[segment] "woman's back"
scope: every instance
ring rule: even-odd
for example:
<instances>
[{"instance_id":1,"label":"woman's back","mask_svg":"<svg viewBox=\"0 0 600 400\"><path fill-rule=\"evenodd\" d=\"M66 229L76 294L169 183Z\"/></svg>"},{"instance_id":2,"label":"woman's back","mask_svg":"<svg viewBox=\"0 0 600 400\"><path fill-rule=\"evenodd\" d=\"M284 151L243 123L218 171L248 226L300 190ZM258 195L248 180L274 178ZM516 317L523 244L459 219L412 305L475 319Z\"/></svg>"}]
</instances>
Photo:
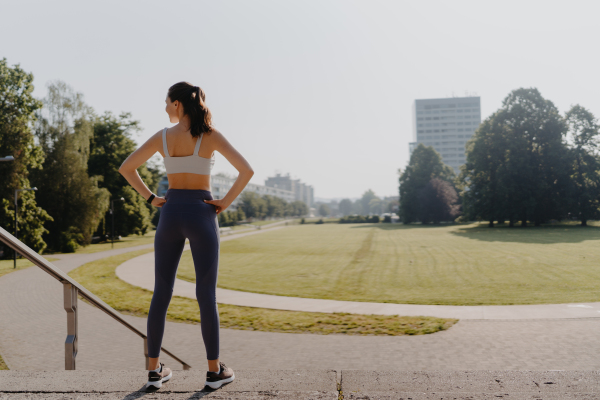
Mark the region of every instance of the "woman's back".
<instances>
[{"instance_id":1,"label":"woman's back","mask_svg":"<svg viewBox=\"0 0 600 400\"><path fill-rule=\"evenodd\" d=\"M185 131L176 126L171 128L166 129L166 132L162 132L162 147L159 152L164 156L169 184L169 188L177 189L204 190L210 190L210 168L208 165L212 166L214 154L214 147L213 132L205 132L199 137L192 137L189 130ZM195 167L199 171L193 172L178 172L181 171L192 171ZM189 156L201 157L199 159L193 158ZM194 152L194 148L198 148L198 152Z\"/></svg>"}]
</instances>

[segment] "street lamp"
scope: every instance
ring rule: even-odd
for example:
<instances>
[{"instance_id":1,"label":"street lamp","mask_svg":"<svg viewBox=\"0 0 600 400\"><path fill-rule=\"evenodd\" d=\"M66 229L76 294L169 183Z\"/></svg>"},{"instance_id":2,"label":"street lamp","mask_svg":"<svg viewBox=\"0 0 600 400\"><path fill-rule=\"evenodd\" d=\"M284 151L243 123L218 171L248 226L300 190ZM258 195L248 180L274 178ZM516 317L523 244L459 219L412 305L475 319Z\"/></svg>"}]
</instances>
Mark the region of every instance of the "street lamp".
<instances>
[{"instance_id":1,"label":"street lamp","mask_svg":"<svg viewBox=\"0 0 600 400\"><path fill-rule=\"evenodd\" d=\"M15 189L14 201L15 203L15 238L18 238L18 222L17 224L18 216L18 200L17 202L18 197L18 193L19 191L23 191L32 190L37 191L36 187L32 188ZM15 249L14 254L14 269L16 269L16 258L17 253Z\"/></svg>"},{"instance_id":2,"label":"street lamp","mask_svg":"<svg viewBox=\"0 0 600 400\"><path fill-rule=\"evenodd\" d=\"M114 201L122 201L126 200L122 197L119 199L115 199L111 200L111 206L110 213L112 216L112 227L111 232L112 230L111 241L111 248L114 248Z\"/></svg>"}]
</instances>

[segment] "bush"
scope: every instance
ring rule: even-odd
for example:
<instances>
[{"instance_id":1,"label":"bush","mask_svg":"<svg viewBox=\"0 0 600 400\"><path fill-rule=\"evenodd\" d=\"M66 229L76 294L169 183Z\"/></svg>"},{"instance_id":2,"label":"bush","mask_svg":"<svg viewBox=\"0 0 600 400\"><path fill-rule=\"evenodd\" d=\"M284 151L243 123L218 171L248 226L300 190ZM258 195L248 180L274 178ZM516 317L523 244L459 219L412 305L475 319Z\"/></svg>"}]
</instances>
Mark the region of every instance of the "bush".
<instances>
[{"instance_id":1,"label":"bush","mask_svg":"<svg viewBox=\"0 0 600 400\"><path fill-rule=\"evenodd\" d=\"M392 221L392 220L390 215L386 215L384 218L383 222L386 223L391 223Z\"/></svg>"},{"instance_id":2,"label":"bush","mask_svg":"<svg viewBox=\"0 0 600 400\"><path fill-rule=\"evenodd\" d=\"M379 223L380 219L378 215L370 216L365 216L355 215L351 216L341 217L339 223Z\"/></svg>"},{"instance_id":3,"label":"bush","mask_svg":"<svg viewBox=\"0 0 600 400\"><path fill-rule=\"evenodd\" d=\"M318 224L324 224L324 222L322 218L320 219L315 223Z\"/></svg>"},{"instance_id":4,"label":"bush","mask_svg":"<svg viewBox=\"0 0 600 400\"><path fill-rule=\"evenodd\" d=\"M302 217L300 222L301 224L305 224L305 219L306 218Z\"/></svg>"}]
</instances>

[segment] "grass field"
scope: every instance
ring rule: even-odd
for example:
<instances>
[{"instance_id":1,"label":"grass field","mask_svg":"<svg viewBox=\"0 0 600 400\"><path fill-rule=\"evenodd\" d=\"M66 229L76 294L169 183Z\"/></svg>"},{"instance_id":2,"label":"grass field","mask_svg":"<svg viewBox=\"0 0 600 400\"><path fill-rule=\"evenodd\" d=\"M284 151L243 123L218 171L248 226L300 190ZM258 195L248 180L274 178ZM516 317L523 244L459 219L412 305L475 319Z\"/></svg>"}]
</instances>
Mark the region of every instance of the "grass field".
<instances>
[{"instance_id":1,"label":"grass field","mask_svg":"<svg viewBox=\"0 0 600 400\"><path fill-rule=\"evenodd\" d=\"M347 224L299 225L221 243L219 287L230 289L280 295L343 300L421 304L470 305L533 304L600 301L600 227L565 225L523 228L498 226L491 229L484 225L423 226L422 225L381 224ZM178 277L194 282L193 260L188 250L182 257Z\"/></svg>"},{"instance_id":2,"label":"grass field","mask_svg":"<svg viewBox=\"0 0 600 400\"><path fill-rule=\"evenodd\" d=\"M12 259L8 260L0 260L0 277L4 275L15 271L24 269L35 265L28 260L24 258L18 258L17 261L16 268L14 268L14 262ZM49 261L54 261L59 258L55 258L43 256Z\"/></svg>"},{"instance_id":3,"label":"grass field","mask_svg":"<svg viewBox=\"0 0 600 400\"><path fill-rule=\"evenodd\" d=\"M224 328L278 332L295 333L370 335L415 335L433 333L450 328L458 320L427 317L408 317L363 315L340 313L328 314L272 310L219 304L220 326ZM147 249L114 256L88 263L70 272L69 275L118 311L139 316L146 316L149 308L152 292L128 284L118 279L115 272L116 267L127 260L153 250ZM168 309L167 320L179 322L196 323L200 322L198 304L195 300L174 296Z\"/></svg>"}]
</instances>

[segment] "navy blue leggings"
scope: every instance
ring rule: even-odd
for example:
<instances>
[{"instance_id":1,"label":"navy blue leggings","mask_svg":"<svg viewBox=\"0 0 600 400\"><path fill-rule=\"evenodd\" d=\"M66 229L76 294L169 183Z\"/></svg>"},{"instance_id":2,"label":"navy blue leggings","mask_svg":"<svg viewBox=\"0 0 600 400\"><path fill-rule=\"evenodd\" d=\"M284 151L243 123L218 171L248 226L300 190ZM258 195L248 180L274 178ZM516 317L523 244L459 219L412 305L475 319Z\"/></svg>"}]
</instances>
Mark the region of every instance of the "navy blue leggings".
<instances>
[{"instance_id":1,"label":"navy blue leggings","mask_svg":"<svg viewBox=\"0 0 600 400\"><path fill-rule=\"evenodd\" d=\"M147 320L148 356L154 358L159 356L164 330L167 311L171 299L178 266L186 239L189 239L196 275L196 296L200 307L201 329L208 360L219 359L219 317L216 300L216 290L220 244L220 238L216 207L202 200L213 200L211 192L204 190L168 189L165 196L166 203L162 207L154 242L155 254L155 286Z\"/></svg>"}]
</instances>

